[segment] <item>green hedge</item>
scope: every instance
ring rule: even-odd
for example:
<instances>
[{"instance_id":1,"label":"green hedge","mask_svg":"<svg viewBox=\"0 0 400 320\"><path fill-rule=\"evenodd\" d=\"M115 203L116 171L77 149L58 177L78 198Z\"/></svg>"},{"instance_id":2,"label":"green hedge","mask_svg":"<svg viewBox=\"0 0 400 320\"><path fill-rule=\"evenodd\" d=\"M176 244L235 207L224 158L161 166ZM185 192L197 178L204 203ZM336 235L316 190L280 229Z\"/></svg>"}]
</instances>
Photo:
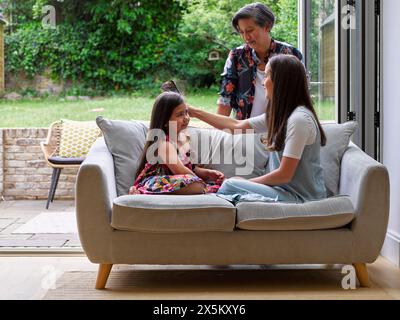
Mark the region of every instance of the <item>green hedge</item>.
<instances>
[{"instance_id":1,"label":"green hedge","mask_svg":"<svg viewBox=\"0 0 400 320\"><path fill-rule=\"evenodd\" d=\"M70 80L78 86L98 92L107 92L111 91L128 92L132 90L157 87L159 83L171 77L186 81L190 87L207 87L213 83L218 83L229 50L242 43L240 37L233 32L230 23L233 14L249 1L239 0L155 0L149 1L115 0L70 0L62 2L47 0L29 0L22 2L0 0L0 3L7 4L6 14L10 14L10 8L13 3L13 26L7 28L6 43L6 73L14 73L22 71L31 76L43 73L45 69L50 68L53 79ZM273 31L274 37L297 45L297 0L269 0L263 2L271 7L277 17L277 24ZM41 24L41 7L46 4L54 5L57 10L57 29L44 29ZM214 50L218 51L222 59L215 61L208 60L209 53Z\"/></svg>"}]
</instances>

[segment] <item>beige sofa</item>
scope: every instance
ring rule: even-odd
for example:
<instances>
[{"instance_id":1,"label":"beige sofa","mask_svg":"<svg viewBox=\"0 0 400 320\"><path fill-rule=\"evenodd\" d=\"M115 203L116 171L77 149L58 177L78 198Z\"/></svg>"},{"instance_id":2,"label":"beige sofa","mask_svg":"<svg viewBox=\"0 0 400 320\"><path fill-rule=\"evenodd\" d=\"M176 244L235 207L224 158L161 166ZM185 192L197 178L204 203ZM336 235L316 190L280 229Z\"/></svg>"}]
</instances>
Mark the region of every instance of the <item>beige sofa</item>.
<instances>
[{"instance_id":1,"label":"beige sofa","mask_svg":"<svg viewBox=\"0 0 400 320\"><path fill-rule=\"evenodd\" d=\"M76 191L76 206L79 235L84 250L91 262L99 264L96 289L104 288L113 264L185 264L189 265L272 264L353 264L361 286L368 286L368 275L365 263L373 263L379 255L385 237L388 220L389 202L389 180L386 168L371 158L348 140L353 129L342 125L324 125L330 144L323 148L330 149L330 156L322 155L322 165L326 171L327 186L335 172L331 157L335 157L339 165L336 180L337 189L328 199L300 204L288 204L253 202L240 202L235 205L215 195L182 196L174 195L127 195L118 191L118 180L124 179L115 162L126 159L113 149L111 144L117 145L121 152L128 149L124 144L135 143L119 132L115 135L116 124L102 118L98 123L103 132L104 137L98 139L79 170ZM340 134L345 137L343 151L336 152ZM220 136L222 132L215 130L208 130L209 137ZM121 126L138 125L133 122L118 122ZM132 157L137 160L141 150L139 146ZM135 139L144 140L144 136L136 134ZM236 165L232 164L221 168L228 170ZM256 154L256 162L262 157Z\"/></svg>"}]
</instances>

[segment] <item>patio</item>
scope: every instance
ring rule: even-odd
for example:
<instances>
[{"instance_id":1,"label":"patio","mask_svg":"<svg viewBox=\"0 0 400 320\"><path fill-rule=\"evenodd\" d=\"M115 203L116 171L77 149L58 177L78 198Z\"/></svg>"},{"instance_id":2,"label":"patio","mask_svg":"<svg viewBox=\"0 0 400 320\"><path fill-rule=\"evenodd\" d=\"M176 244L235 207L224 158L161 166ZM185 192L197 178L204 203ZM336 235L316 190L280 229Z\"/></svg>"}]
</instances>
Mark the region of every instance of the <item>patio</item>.
<instances>
[{"instance_id":1,"label":"patio","mask_svg":"<svg viewBox=\"0 0 400 320\"><path fill-rule=\"evenodd\" d=\"M0 200L0 252L3 250L17 250L30 248L37 249L69 249L67 250L75 249L80 250L81 246L77 232L74 218L75 206L74 201L58 200L54 201L50 206L49 210L45 210L46 200L33 200L27 201L23 200L13 201L15 200L7 201ZM57 213L60 217L59 223L54 223L57 218ZM53 216L53 219L48 218Z\"/></svg>"}]
</instances>

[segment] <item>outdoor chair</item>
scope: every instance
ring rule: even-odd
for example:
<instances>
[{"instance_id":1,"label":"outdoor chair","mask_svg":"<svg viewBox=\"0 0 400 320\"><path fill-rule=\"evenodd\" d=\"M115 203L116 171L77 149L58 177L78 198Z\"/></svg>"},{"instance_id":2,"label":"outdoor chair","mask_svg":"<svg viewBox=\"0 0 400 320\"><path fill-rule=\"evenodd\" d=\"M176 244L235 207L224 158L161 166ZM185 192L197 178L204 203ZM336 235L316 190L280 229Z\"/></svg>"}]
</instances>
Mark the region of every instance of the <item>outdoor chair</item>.
<instances>
[{"instance_id":1,"label":"outdoor chair","mask_svg":"<svg viewBox=\"0 0 400 320\"><path fill-rule=\"evenodd\" d=\"M79 167L84 160L88 151L97 138L101 133L100 129L96 126L95 122L63 120L59 120L54 122L50 125L46 141L42 141L40 144L46 162L53 170L49 192L46 207L48 209L51 201L53 202L60 175L62 169Z\"/></svg>"}]
</instances>

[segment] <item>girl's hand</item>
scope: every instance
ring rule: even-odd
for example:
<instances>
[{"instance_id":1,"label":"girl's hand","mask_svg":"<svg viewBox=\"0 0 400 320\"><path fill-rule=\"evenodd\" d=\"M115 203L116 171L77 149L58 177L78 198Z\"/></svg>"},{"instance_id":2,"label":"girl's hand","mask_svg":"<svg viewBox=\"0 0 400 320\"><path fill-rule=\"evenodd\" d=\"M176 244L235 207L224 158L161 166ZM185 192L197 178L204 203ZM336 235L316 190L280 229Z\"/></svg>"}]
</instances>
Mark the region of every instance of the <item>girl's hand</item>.
<instances>
[{"instance_id":1,"label":"girl's hand","mask_svg":"<svg viewBox=\"0 0 400 320\"><path fill-rule=\"evenodd\" d=\"M216 170L212 170L208 169L204 174L204 180L215 181L215 182L224 180L224 174L221 172Z\"/></svg>"},{"instance_id":2,"label":"girl's hand","mask_svg":"<svg viewBox=\"0 0 400 320\"><path fill-rule=\"evenodd\" d=\"M137 190L135 186L132 186L129 190L129 195L140 194L141 194L139 190Z\"/></svg>"}]
</instances>

